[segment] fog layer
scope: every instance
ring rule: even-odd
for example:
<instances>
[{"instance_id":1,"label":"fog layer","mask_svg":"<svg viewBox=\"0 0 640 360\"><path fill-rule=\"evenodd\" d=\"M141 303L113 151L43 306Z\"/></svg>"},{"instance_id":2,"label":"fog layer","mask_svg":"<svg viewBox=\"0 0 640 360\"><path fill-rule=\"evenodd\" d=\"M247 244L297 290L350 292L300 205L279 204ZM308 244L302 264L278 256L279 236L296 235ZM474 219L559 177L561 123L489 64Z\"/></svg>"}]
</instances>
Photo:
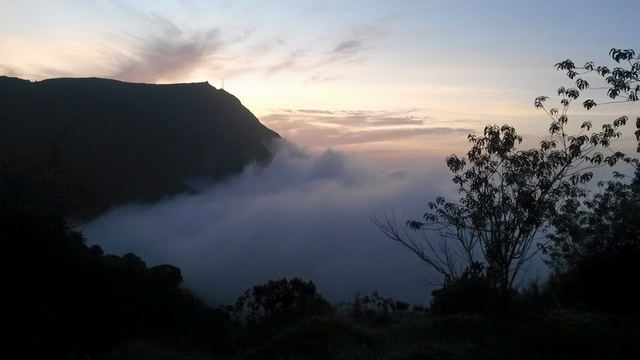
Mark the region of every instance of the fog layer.
<instances>
[{"instance_id":1,"label":"fog layer","mask_svg":"<svg viewBox=\"0 0 640 360\"><path fill-rule=\"evenodd\" d=\"M250 166L241 174L223 183L209 185L199 182L199 193L172 197L155 204L131 204L114 209L81 227L89 243L101 245L106 252L121 255L130 251L143 258L149 266L166 263L180 267L187 286L209 301L230 304L249 287L272 279L298 277L315 282L321 294L333 302L351 300L357 291L363 294L377 291L383 296L414 303L427 303L433 288L423 282L430 279L427 269L417 257L382 235L370 219L371 214L393 211L397 219L418 218L427 210L427 202L442 194L453 200L456 196L443 160L436 164L425 163L420 171L393 171L383 170L351 155L329 150L319 154L312 154L282 140L271 164L264 168Z\"/></svg>"}]
</instances>

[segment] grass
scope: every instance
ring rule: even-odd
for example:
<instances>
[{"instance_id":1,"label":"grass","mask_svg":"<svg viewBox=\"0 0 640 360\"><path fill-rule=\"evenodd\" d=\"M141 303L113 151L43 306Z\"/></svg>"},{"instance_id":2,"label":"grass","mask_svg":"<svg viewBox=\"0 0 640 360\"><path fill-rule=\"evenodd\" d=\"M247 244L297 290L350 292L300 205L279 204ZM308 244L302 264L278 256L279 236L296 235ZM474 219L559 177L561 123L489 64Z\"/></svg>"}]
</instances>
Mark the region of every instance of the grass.
<instances>
[{"instance_id":1,"label":"grass","mask_svg":"<svg viewBox=\"0 0 640 360\"><path fill-rule=\"evenodd\" d=\"M163 344L155 341L140 340L136 341L127 341L111 351L99 357L99 359L106 360L123 360L127 359L146 360L210 360L216 358L209 354L192 349L171 345Z\"/></svg>"},{"instance_id":2,"label":"grass","mask_svg":"<svg viewBox=\"0 0 640 360\"><path fill-rule=\"evenodd\" d=\"M229 339L226 358L233 359L636 359L640 358L640 318L586 314L557 314L525 318L503 318L474 315L459 315L446 317L422 316L413 316L397 320L376 321L372 320L359 320L343 315L334 315L308 318L285 323L267 322L237 329ZM99 359L105 360L122 359L217 359L213 356L187 348L144 341L125 343Z\"/></svg>"}]
</instances>

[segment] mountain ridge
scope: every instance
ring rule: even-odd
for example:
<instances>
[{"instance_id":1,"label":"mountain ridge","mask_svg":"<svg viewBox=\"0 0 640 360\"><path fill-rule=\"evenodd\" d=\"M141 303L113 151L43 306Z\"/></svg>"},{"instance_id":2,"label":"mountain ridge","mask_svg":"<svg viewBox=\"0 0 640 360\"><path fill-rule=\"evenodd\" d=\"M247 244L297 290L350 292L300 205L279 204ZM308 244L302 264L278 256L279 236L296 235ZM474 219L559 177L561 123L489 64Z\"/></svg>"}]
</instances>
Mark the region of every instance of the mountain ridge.
<instances>
[{"instance_id":1,"label":"mountain ridge","mask_svg":"<svg viewBox=\"0 0 640 360\"><path fill-rule=\"evenodd\" d=\"M234 96L205 82L174 84L139 84L99 78L62 78L34 81L0 76L0 156L2 168L1 178L3 197L13 196L34 202L45 203L63 214L85 220L96 216L112 207L129 202L149 202L190 189L182 180L201 176L217 180L239 173L247 164L268 162L271 157L270 145L279 135L266 127Z\"/></svg>"}]
</instances>

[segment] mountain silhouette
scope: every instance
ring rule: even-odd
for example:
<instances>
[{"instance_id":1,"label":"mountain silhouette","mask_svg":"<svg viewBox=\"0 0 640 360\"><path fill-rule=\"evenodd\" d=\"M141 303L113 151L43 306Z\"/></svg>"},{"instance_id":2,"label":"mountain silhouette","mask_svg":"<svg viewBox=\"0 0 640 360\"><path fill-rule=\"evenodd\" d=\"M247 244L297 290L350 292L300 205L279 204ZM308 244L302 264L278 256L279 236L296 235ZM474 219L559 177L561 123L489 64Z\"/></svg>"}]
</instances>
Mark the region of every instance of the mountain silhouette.
<instances>
[{"instance_id":1,"label":"mountain silhouette","mask_svg":"<svg viewBox=\"0 0 640 360\"><path fill-rule=\"evenodd\" d=\"M2 196L19 199L24 204L45 204L58 213L81 220L90 219L114 206L130 202L151 202L164 196L191 190L184 180L192 178L221 179L240 172L249 163L264 163L270 160L270 142L280 136L266 127L232 95L207 83L175 84L162 85L130 83L98 78L61 78L35 82L2 76L0 80L0 155Z\"/></svg>"}]
</instances>

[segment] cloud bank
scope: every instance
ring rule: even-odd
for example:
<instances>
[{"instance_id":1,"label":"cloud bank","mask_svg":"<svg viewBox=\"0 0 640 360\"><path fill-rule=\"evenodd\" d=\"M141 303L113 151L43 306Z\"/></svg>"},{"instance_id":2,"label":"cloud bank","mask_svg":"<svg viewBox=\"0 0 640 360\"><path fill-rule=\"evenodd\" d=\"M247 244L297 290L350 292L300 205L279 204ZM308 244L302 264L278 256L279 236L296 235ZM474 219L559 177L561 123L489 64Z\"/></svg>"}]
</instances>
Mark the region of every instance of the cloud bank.
<instances>
[{"instance_id":1,"label":"cloud bank","mask_svg":"<svg viewBox=\"0 0 640 360\"><path fill-rule=\"evenodd\" d=\"M394 209L397 216L419 217L426 209L426 204L438 195L455 196L448 172L444 170L444 164L433 164L431 172L384 171L357 158L331 150L318 154L308 153L284 141L271 164L265 168L248 167L242 174L224 183L207 186L198 194L176 196L152 205L132 204L114 209L82 227L89 244L100 244L107 252L121 255L133 251L150 265L169 263L182 268L186 285L208 300L220 303L231 303L248 287L282 277L299 277L314 281L323 295L332 301L352 300L356 292L369 293L376 291L403 301L427 303L432 288L423 282L429 277L427 268L412 254L384 237L370 220L371 213Z\"/></svg>"}]
</instances>

